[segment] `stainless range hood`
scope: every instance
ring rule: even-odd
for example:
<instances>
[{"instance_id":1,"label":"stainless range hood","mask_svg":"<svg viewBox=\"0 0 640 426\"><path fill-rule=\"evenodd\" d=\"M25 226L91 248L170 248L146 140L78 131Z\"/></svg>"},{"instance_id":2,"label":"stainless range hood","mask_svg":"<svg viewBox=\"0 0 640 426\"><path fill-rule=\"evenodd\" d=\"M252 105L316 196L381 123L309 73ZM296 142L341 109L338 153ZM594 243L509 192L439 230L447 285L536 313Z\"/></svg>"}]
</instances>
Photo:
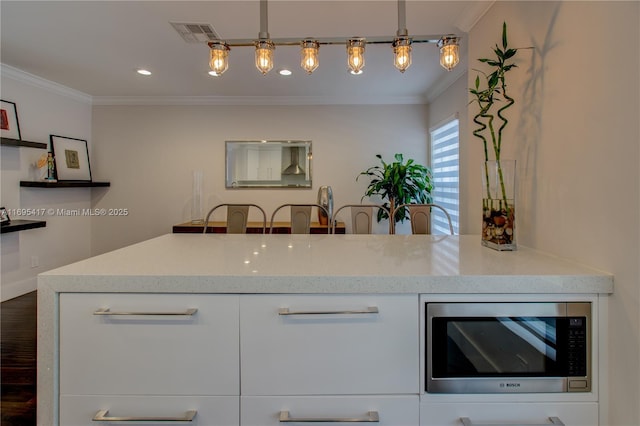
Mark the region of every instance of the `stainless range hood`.
<instances>
[{"instance_id":1,"label":"stainless range hood","mask_svg":"<svg viewBox=\"0 0 640 426\"><path fill-rule=\"evenodd\" d=\"M299 147L294 146L289 148L291 157L291 164L282 171L282 175L304 175L305 173L304 169L300 167L299 162Z\"/></svg>"}]
</instances>

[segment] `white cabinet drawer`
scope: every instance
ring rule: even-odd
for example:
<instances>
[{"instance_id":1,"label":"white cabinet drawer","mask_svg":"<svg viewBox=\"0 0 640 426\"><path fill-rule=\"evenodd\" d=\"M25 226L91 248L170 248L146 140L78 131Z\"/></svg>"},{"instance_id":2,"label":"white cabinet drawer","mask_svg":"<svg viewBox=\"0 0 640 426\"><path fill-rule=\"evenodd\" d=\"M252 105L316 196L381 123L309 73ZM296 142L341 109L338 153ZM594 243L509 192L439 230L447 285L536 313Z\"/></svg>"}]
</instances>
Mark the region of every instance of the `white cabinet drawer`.
<instances>
[{"instance_id":1,"label":"white cabinet drawer","mask_svg":"<svg viewBox=\"0 0 640 426\"><path fill-rule=\"evenodd\" d=\"M150 426L166 426L170 424L200 426L239 426L239 397L163 396L146 397L136 396L83 396L68 395L60 397L60 425L67 426L81 426L119 424L132 424ZM103 416L108 419L100 421L93 421L94 416L105 410ZM133 419L125 422L114 421L113 417L128 417ZM191 421L186 420L189 411L196 411ZM145 421L135 421L135 419L145 418ZM166 421L167 417L174 421ZM179 421L182 417L186 421Z\"/></svg>"},{"instance_id":2,"label":"white cabinet drawer","mask_svg":"<svg viewBox=\"0 0 640 426\"><path fill-rule=\"evenodd\" d=\"M261 295L241 297L241 344L242 394L249 395L418 394L419 388L418 299L415 295Z\"/></svg>"},{"instance_id":3,"label":"white cabinet drawer","mask_svg":"<svg viewBox=\"0 0 640 426\"><path fill-rule=\"evenodd\" d=\"M391 426L416 426L419 422L419 400L417 396L385 396L301 397L241 397L241 417L243 426L266 426L290 424L296 425L315 424L319 422L336 426L342 426L358 424L386 425ZM362 422L349 422L339 421L346 419L362 419ZM281 416L288 416L289 423L281 422Z\"/></svg>"},{"instance_id":4,"label":"white cabinet drawer","mask_svg":"<svg viewBox=\"0 0 640 426\"><path fill-rule=\"evenodd\" d=\"M184 395L239 395L239 318L238 297L230 295L172 294L61 294L60 299L60 394L97 394L101 395L130 394L159 395L163 394ZM182 313L188 309L198 309L193 315L164 315ZM114 315L96 315L96 311L106 308ZM120 313L133 313L130 315L116 315Z\"/></svg>"},{"instance_id":5,"label":"white cabinet drawer","mask_svg":"<svg viewBox=\"0 0 640 426\"><path fill-rule=\"evenodd\" d=\"M576 403L470 403L459 402L455 403L423 403L420 407L420 426L463 426L461 418L468 418L473 426L492 425L544 425L551 424L550 417L557 417L565 426L598 426L598 404L594 402Z\"/></svg>"}]
</instances>

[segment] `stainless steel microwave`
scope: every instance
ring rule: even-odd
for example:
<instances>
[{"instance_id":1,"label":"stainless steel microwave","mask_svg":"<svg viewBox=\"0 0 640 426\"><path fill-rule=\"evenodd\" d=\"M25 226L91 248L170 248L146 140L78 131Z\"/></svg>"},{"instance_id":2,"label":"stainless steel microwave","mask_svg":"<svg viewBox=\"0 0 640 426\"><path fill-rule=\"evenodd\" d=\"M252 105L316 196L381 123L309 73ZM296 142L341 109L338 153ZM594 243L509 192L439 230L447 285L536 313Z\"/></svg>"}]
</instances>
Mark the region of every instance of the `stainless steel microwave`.
<instances>
[{"instance_id":1,"label":"stainless steel microwave","mask_svg":"<svg viewBox=\"0 0 640 426\"><path fill-rule=\"evenodd\" d=\"M426 337L425 341L426 391L430 393L528 393L551 392L587 392L591 390L591 302L489 303L426 303L425 312Z\"/></svg>"}]
</instances>

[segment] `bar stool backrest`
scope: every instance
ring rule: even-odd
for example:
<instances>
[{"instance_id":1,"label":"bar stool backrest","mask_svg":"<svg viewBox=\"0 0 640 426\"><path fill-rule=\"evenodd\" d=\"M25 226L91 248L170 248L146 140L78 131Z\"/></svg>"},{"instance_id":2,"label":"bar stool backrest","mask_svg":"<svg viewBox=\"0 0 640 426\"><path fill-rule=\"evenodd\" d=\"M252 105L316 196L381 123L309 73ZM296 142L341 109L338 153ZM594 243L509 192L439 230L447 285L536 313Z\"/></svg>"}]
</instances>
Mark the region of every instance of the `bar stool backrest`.
<instances>
[{"instance_id":1,"label":"bar stool backrest","mask_svg":"<svg viewBox=\"0 0 640 426\"><path fill-rule=\"evenodd\" d=\"M374 217L374 212L378 211L375 209L382 209L389 214L389 211L384 206L375 204L348 204L342 206L335 211L332 219L333 231L335 235L335 228L337 221L338 214L342 209L350 208L352 227L352 234L372 234L372 229Z\"/></svg>"},{"instance_id":2,"label":"bar stool backrest","mask_svg":"<svg viewBox=\"0 0 640 426\"><path fill-rule=\"evenodd\" d=\"M210 216L219 208L226 207L227 209L227 216L226 220L227 224L227 233L246 233L246 231L250 207L254 207L260 211L262 216L262 234L266 233L266 213L261 207L255 204L231 204L225 203L214 206L207 214L205 220L205 225L203 231L206 235Z\"/></svg>"},{"instance_id":3,"label":"bar stool backrest","mask_svg":"<svg viewBox=\"0 0 640 426\"><path fill-rule=\"evenodd\" d=\"M328 218L328 213L327 208L319 204L296 204L286 203L288 204L283 204L277 207L272 214L270 222L270 233L273 233L274 223L274 219L278 211L286 207L290 207L290 219L291 223L290 228L292 234L310 234L311 224L311 216L312 208L316 207L323 210ZM330 233L331 228L328 220L327 223L327 233Z\"/></svg>"},{"instance_id":4,"label":"bar stool backrest","mask_svg":"<svg viewBox=\"0 0 640 426\"><path fill-rule=\"evenodd\" d=\"M431 232L430 219L431 209L436 208L443 211L447 219L451 235L454 235L453 225L449 213L442 206L435 204L401 204L396 207L393 213L394 218L399 211L399 210L406 207L409 211L412 231L413 234L430 234Z\"/></svg>"}]
</instances>

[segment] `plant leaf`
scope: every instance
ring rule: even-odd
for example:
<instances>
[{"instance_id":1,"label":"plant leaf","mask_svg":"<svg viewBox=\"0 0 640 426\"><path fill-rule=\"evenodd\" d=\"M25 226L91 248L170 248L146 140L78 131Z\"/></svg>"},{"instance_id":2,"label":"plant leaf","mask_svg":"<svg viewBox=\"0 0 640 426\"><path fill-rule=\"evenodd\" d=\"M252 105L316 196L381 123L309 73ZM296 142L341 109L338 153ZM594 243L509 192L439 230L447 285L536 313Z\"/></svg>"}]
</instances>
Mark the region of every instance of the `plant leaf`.
<instances>
[{"instance_id":1,"label":"plant leaf","mask_svg":"<svg viewBox=\"0 0 640 426\"><path fill-rule=\"evenodd\" d=\"M503 48L506 49L507 47L507 26L506 22L503 22L502 40Z\"/></svg>"},{"instance_id":2,"label":"plant leaf","mask_svg":"<svg viewBox=\"0 0 640 426\"><path fill-rule=\"evenodd\" d=\"M516 54L518 49L508 49L504 54L504 59L506 60L511 58L512 57Z\"/></svg>"}]
</instances>

